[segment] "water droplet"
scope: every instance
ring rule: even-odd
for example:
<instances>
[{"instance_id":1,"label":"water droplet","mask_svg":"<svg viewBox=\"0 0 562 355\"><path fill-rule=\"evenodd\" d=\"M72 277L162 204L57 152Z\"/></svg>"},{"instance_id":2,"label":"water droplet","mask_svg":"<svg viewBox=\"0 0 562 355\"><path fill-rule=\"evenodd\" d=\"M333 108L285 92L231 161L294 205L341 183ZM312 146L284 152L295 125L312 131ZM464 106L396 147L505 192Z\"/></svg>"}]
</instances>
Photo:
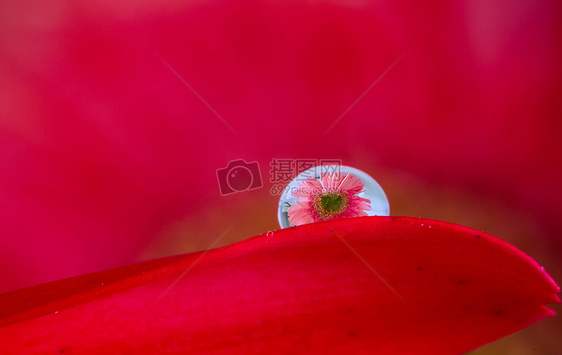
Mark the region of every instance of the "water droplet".
<instances>
[{"instance_id":1,"label":"water droplet","mask_svg":"<svg viewBox=\"0 0 562 355\"><path fill-rule=\"evenodd\" d=\"M319 180L322 173L331 172L339 172L343 175L350 173L360 179L364 185L364 192L356 195L370 200L371 210L365 212L370 216L388 216L390 212L389 207L389 202L382 188L373 178L363 171L351 167L340 165L328 165L324 166L317 166L302 172L288 184L280 198L278 209L278 218L281 228L291 227L288 217L288 211L289 207L295 204L298 199L291 194L297 190L298 185L309 178L313 177Z\"/></svg>"}]
</instances>

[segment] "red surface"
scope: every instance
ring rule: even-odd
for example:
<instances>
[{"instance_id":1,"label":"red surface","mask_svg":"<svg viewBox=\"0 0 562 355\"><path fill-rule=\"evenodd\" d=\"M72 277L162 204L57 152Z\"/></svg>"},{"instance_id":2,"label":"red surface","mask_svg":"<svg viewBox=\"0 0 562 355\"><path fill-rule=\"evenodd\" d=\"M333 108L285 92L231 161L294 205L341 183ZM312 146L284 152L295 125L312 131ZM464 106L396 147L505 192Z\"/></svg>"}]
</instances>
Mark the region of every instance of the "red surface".
<instances>
[{"instance_id":1,"label":"red surface","mask_svg":"<svg viewBox=\"0 0 562 355\"><path fill-rule=\"evenodd\" d=\"M234 159L259 160L265 184L263 193L254 199L265 210L276 211L276 202L268 193L268 163L274 158L332 158L371 173L376 179L378 167L409 174L435 185L459 186L471 193L518 208L537 222L553 249L560 246L562 181L560 158L562 30L560 2L553 0L526 2L484 1L434 2L430 5L412 1L350 2L192 1L78 2L52 0L47 2L4 1L0 3L0 243L0 291L13 289L134 262L158 232L178 219L200 220L204 210L217 225L216 207L236 203L236 198L220 197L215 171ZM239 134L235 135L158 58L165 59ZM401 55L403 59L326 134L322 134Z\"/></svg>"},{"instance_id":2,"label":"red surface","mask_svg":"<svg viewBox=\"0 0 562 355\"><path fill-rule=\"evenodd\" d=\"M0 343L3 354L40 353L176 353L323 353L448 354L465 352L555 314L543 304L558 301L559 288L537 263L513 246L494 237L465 227L432 220L401 217L364 217L305 225L264 234L223 248L211 250L198 260L201 252L173 257L82 276L0 295L1 316ZM398 295L380 280L375 272L381 275ZM360 254L360 259L346 244Z\"/></svg>"}]
</instances>

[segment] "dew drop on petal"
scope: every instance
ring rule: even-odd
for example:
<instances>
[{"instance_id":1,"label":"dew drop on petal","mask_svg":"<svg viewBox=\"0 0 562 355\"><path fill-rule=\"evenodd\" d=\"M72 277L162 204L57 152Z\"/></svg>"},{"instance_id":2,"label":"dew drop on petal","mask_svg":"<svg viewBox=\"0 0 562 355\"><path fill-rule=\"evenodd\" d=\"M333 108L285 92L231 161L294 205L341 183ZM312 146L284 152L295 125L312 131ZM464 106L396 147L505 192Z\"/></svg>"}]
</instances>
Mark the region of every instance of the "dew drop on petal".
<instances>
[{"instance_id":1,"label":"dew drop on petal","mask_svg":"<svg viewBox=\"0 0 562 355\"><path fill-rule=\"evenodd\" d=\"M343 175L350 173L360 179L364 185L364 192L357 194L357 196L370 200L371 210L365 211L368 216L388 216L390 213L389 202L382 188L373 178L363 171L351 167L340 165L331 165L329 166L317 166L304 171L292 180L284 190L280 198L278 209L278 218L281 228L291 227L288 217L288 209L297 202L297 197L292 196L292 193L296 191L299 184L304 181L310 178L320 179L322 173L331 172L339 172Z\"/></svg>"}]
</instances>

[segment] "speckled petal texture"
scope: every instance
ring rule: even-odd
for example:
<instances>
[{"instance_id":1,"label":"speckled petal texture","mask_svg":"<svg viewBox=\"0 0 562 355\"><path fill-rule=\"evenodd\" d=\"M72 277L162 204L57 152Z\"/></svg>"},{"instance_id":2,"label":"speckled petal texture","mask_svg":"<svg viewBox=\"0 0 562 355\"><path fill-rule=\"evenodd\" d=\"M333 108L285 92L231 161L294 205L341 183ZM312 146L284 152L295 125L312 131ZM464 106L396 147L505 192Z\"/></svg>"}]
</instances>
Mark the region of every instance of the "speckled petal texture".
<instances>
[{"instance_id":1,"label":"speckled petal texture","mask_svg":"<svg viewBox=\"0 0 562 355\"><path fill-rule=\"evenodd\" d=\"M531 258L511 245L487 234L461 226L432 220L402 217L362 217L310 224L268 233L219 249L161 259L51 283L0 295L0 346L4 354L61 353L68 354L81 353L211 353L215 354L254 353L264 354L307 353L453 354L465 352L555 314L543 304L558 301L559 288L546 272Z\"/></svg>"}]
</instances>

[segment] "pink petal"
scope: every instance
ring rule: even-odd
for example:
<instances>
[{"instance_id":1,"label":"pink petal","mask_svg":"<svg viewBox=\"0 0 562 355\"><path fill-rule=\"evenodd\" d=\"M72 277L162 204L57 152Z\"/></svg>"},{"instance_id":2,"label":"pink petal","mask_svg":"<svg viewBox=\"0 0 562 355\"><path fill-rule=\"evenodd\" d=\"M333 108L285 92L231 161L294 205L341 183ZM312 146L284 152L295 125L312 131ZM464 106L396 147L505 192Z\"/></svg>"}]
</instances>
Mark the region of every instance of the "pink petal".
<instances>
[{"instance_id":1,"label":"pink petal","mask_svg":"<svg viewBox=\"0 0 562 355\"><path fill-rule=\"evenodd\" d=\"M332 173L330 174L323 174L321 178L322 184L324 188L329 190L334 188L338 186L338 182L340 178L341 174Z\"/></svg>"},{"instance_id":2,"label":"pink petal","mask_svg":"<svg viewBox=\"0 0 562 355\"><path fill-rule=\"evenodd\" d=\"M294 226L304 224L311 223L315 222L310 212L310 206L308 203L304 203L299 201L297 201L294 205L290 206L288 210L289 223Z\"/></svg>"},{"instance_id":3,"label":"pink petal","mask_svg":"<svg viewBox=\"0 0 562 355\"><path fill-rule=\"evenodd\" d=\"M353 195L357 194L363 191L364 187L363 183L359 178L352 174L347 174L343 179L339 185L341 190Z\"/></svg>"}]
</instances>

